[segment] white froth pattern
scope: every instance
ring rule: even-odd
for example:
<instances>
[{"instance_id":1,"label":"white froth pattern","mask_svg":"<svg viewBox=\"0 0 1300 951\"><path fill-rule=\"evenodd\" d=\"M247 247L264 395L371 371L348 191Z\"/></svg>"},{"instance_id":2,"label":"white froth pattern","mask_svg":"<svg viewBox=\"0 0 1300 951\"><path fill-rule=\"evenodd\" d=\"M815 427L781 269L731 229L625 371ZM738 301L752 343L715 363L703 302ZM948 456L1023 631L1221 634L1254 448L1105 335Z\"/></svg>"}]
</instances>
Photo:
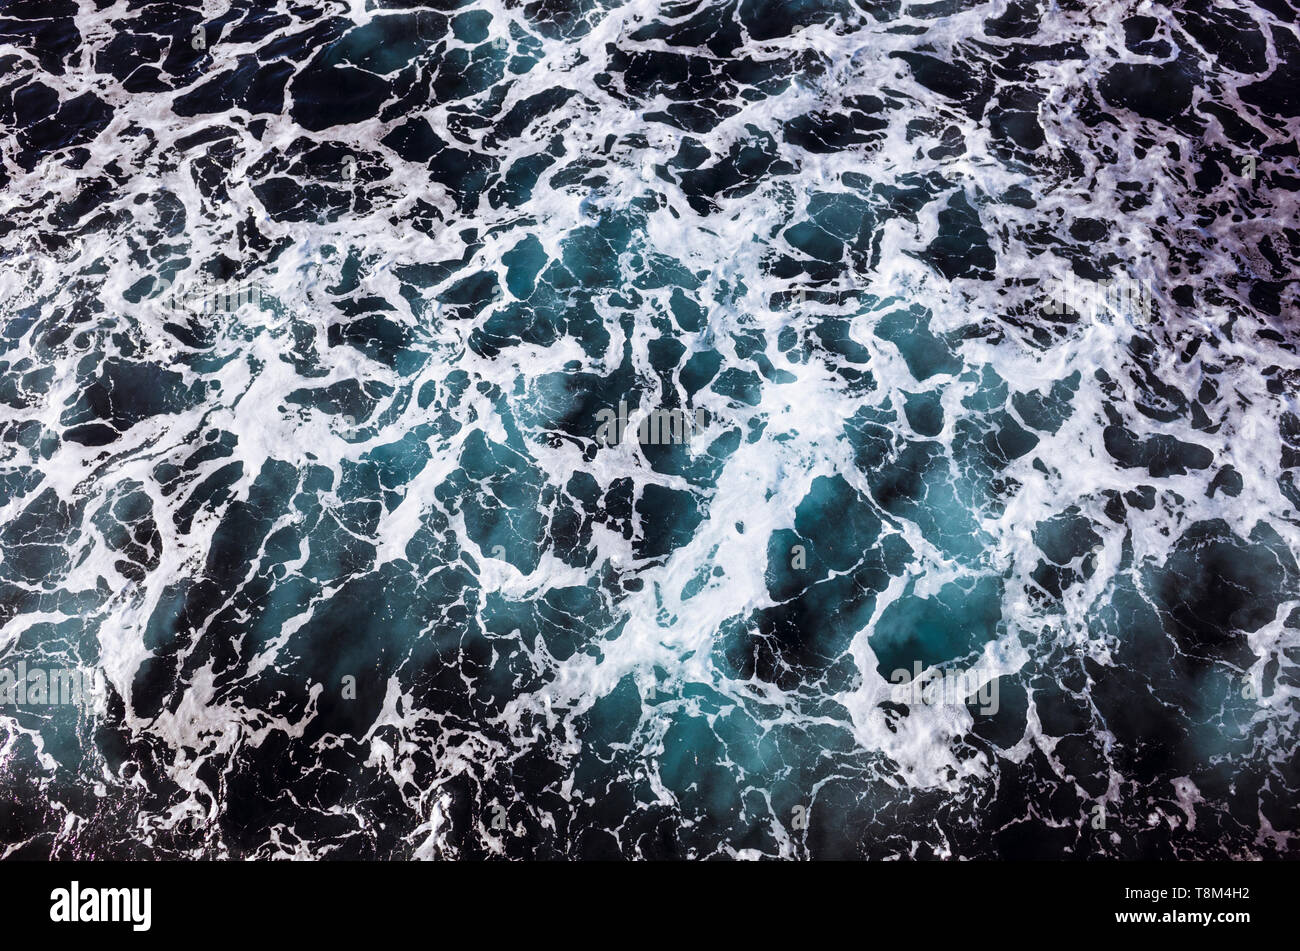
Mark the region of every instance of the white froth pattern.
<instances>
[{"instance_id":1,"label":"white froth pattern","mask_svg":"<svg viewBox=\"0 0 1300 951\"><path fill-rule=\"evenodd\" d=\"M1111 668L1127 629L1097 621L1123 584L1142 594L1191 525L1219 519L1241 540L1267 525L1290 555L1300 553L1298 503L1285 492L1286 414L1297 414L1294 285L1283 287L1280 316L1251 301L1252 277L1280 281L1258 243L1295 226L1296 118L1265 117L1236 91L1281 63L1276 36L1297 30L1263 5L1226 3L1265 37L1266 70L1246 76L1215 60L1165 7L1147 3L1044 4L1028 34L990 30L1008 3L879 6L869 14L826 3L790 34L756 40L738 3L595 3L567 37L526 6L481 0L448 14L490 13L486 37L469 42L440 27L421 68L437 80L452 51L503 42L520 67L471 96L408 102L395 90L363 120L310 131L290 114L299 56L281 113L176 114L176 102L274 44L316 51L303 5L279 0L262 12L280 25L257 39L227 39L245 8L206 0L207 60L168 91L139 93L97 64L134 18L129 4L75 3L80 60L56 75L10 36L0 38L10 91L39 80L64 103L88 92L112 110L93 142L40 155L7 145L0 254L0 370L23 383L0 410L6 433L30 426L42 439L3 444L4 522L14 522L47 492L72 512L65 559L46 578L24 579L14 563L31 554L0 544L0 578L41 602L4 615L0 655L38 647L101 667L121 701L77 727L88 752L67 762L47 751L42 723L0 709L0 778L36 753L54 822L0 842L0 854L77 854L103 816L58 783L101 782L121 824L159 854L295 856L349 853L341 843L374 832L365 792L318 811L350 829L323 840L283 822L249 845L223 824L237 763L264 744L311 744L306 780L328 776L327 750L361 747L358 776L379 776L407 812L398 842L375 851L426 858L512 852L485 802L539 754L558 771L545 803L521 797L510 819L560 853L579 854L580 806L599 799L578 768L597 754L582 731L594 708L629 678L642 702L616 771L637 812L676 815L685 855L819 855L788 819L789 785L816 816L839 816L832 788L852 784L881 829L905 813L888 854L975 854L908 812L944 808L945 822L974 829L1009 771L1040 757L1050 768L1035 781L1082 789L1041 716L1033 684L1060 654ZM586 648L558 658L543 639L489 637L496 664L509 651L529 673L505 703L479 706L480 722L421 702L413 685L390 672L377 716L358 735L304 738L336 683L301 679L302 640L360 576L425 580L417 550L442 544L455 554L436 569L470 571L476 591L443 605L482 631L489 597L526 605L562 589L596 587L608 618ZM813 676L794 689L725 671L720 645L773 602L768 547L820 480L839 477L869 503L889 536L912 550L843 650L857 678L833 687ZM647 280L656 257L690 273L705 326L673 332L686 353L719 352L722 370L756 368L738 345L757 330L767 363L754 406L707 387L692 396L711 423L688 447L701 460L731 431L742 436L709 487L657 468L635 440L602 449L525 424L547 406L551 375L613 377L628 352L641 407L678 406L651 359L681 288ZM650 485L692 494L704 516L687 541L652 557L608 523L591 525L589 566L574 565L545 537L532 571L492 554L443 491L482 438L539 476L555 519L558 493L584 473L606 493L630 479L636 504ZM900 718L874 635L890 606L992 577L1004 585L997 633L965 663L982 676L1030 683L1023 734L1000 749L970 739L975 720L966 705L913 706ZM981 535L978 558L945 548L922 523L883 506L845 426L865 411L892 412L899 445L923 440L902 412L909 396L935 393L943 412L936 441L956 469L963 424L1003 410L1038 443L995 473L1005 488L994 505L983 473L958 472L951 486ZM621 217L634 222L614 283L589 292L609 342L594 352L575 333L483 351L488 322L518 302L506 285L511 251L531 235L551 263L572 259L574 240ZM178 583L207 577L225 516L285 462L306 502L273 513L247 570L207 615L184 617L168 701L142 714L136 684ZM1297 736L1299 590L1288 591L1269 620L1242 637L1254 659L1231 675L1254 685L1252 753L1274 798L1295 804L1281 772ZM732 114L689 133L659 119L672 97L636 95L611 63L620 50L781 65L789 81L728 101ZM746 721L765 768L731 765L744 806L723 821L664 778L675 724L734 716ZM1115 65L1156 66L1186 56L1202 65L1192 101L1211 97L1255 131L1247 146L1211 117L1201 137L1103 101L1098 86ZM96 368L114 362L163 368L193 397L89 445L61 437ZM922 54L1034 92L1042 147L1013 150L979 110L922 83L904 54ZM773 261L818 262L789 238L826 192L867 199L880 219L860 265L846 252L829 280L782 276ZM1190 834L1203 812L1228 809L1185 774L1163 778L1163 801L1125 775L1118 756L1099 767L1105 789L1081 794L1079 814L1045 822L1084 830L1097 802L1114 811L1161 809ZM1154 320L1122 309L1082 321L1043 320L1044 288L1085 259L1151 289ZM788 171L766 171L750 190L717 193L703 214L673 163L687 141L713 164L765 135ZM266 306L188 316L137 299L142 278L188 287L221 255L236 263L232 281L256 282ZM472 203L390 142L413 119L498 170ZM370 553L363 567L325 577L264 636L241 596L265 609L275 584L318 570L313 541L348 537ZM1058 598L1043 595L1038 527L1073 507L1100 537ZM932 259L956 195L973 207L997 266L991 275L947 277ZM858 97L879 97L885 125L851 146L810 152L783 135L800 116L845 114ZM1109 426L1207 448L1213 464L1160 476L1122 463L1104 442ZM142 493L158 536L152 565L133 575L93 514ZM903 348L877 331L907 307L924 314L961 368L918 379ZM413 360L396 362L336 339L354 300L381 300ZM1068 415L1053 434L1024 417L1010 396L983 412L989 370L1019 395L1078 378ZM414 432L427 457L415 473L369 495L342 489L355 469ZM306 220L267 211L265 187L275 178L343 193L346 208ZM649 27L683 31L706 11L742 27L730 54L641 35ZM866 352L871 385L851 381L826 347L778 346L786 327L808 340L831 325ZM101 719L157 757L149 774L110 767L91 739ZM1236 856L1287 853L1297 833L1257 808L1258 824L1223 846ZM239 602L248 643L237 677L217 668L218 613ZM519 158L553 155L526 200L493 202L489 189ZM1197 185L1199 149L1262 156L1253 182L1228 168L1215 186ZM336 148L356 177L289 171L304 142ZM374 402L361 416L288 399L339 384ZM493 273L504 292L468 314L452 298L461 280ZM317 5L358 30L399 11L359 1ZM1072 684L1103 756L1123 746L1087 690ZM1150 16L1168 53L1135 53L1123 21ZM1211 427L1168 407L1214 380ZM1012 77L990 64L1026 42L1055 48ZM557 88L573 94L502 135L504 116ZM878 184L924 192L915 216L887 211ZM274 674L300 680L301 704L248 690ZM1155 503L1111 518L1107 507L1145 484ZM649 854L630 825L604 828L625 855ZM207 505L192 500L236 462L241 469ZM296 557L281 557L270 541L285 529L303 540ZM767 831L750 843L712 830L711 821ZM1227 466L1241 478L1237 495L1205 490ZM421 617L410 638L433 644L441 627ZM1071 235L1081 219L1105 223L1102 238ZM1201 222L1202 209L1223 203L1244 213ZM329 487L305 487L314 466L330 471ZM640 579L639 590L609 585L610 571ZM195 452L231 433L230 452ZM102 181L102 202L71 212ZM466 696L488 676L465 668ZM1104 834L1093 848L1123 854ZM202 833L175 836L188 818Z\"/></svg>"}]
</instances>

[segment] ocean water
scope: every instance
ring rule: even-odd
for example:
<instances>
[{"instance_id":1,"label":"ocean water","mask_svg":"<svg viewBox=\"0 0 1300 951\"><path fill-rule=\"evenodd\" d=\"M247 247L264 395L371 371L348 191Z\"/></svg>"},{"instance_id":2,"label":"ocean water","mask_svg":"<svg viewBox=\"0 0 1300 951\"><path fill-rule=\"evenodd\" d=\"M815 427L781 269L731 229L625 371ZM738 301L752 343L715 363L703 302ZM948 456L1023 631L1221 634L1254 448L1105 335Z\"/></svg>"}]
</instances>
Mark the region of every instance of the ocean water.
<instances>
[{"instance_id":1,"label":"ocean water","mask_svg":"<svg viewBox=\"0 0 1300 951\"><path fill-rule=\"evenodd\" d=\"M574 0L432 2L4 0L0 13L0 853L8 858L1294 858L1300 850L1300 293L1300 13L1293 2ZM4 670L76 670L102 686L71 704L5 691Z\"/></svg>"}]
</instances>

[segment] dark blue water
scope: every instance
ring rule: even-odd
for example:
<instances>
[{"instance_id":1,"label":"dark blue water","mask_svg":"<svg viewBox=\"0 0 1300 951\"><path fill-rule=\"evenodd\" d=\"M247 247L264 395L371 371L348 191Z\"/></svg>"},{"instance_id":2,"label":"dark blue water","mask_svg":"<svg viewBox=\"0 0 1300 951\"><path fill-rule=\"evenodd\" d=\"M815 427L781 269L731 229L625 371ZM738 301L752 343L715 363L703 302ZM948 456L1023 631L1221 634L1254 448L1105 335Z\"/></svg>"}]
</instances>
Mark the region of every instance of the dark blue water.
<instances>
[{"instance_id":1,"label":"dark blue water","mask_svg":"<svg viewBox=\"0 0 1300 951\"><path fill-rule=\"evenodd\" d=\"M1294 857L1300 828L1300 368L1296 273L1300 250L1300 13L1282 0L1179 4L762 0L172 4L12 0L0 10L0 857L630 858ZM19 665L100 676L105 688L78 706L7 696L4 675Z\"/></svg>"}]
</instances>

